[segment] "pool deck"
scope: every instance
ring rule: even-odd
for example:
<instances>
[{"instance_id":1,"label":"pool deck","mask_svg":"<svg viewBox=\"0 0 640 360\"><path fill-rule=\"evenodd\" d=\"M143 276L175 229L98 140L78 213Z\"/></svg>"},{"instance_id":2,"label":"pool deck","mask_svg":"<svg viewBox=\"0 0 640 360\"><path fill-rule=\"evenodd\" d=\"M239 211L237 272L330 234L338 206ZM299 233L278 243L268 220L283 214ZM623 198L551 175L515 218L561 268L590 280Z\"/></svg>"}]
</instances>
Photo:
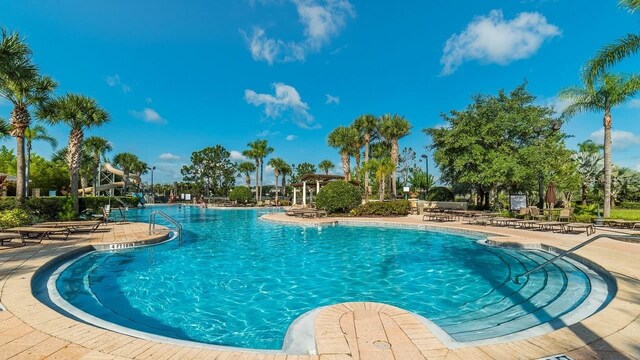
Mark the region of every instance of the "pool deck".
<instances>
[{"instance_id":1,"label":"pool deck","mask_svg":"<svg viewBox=\"0 0 640 360\"><path fill-rule=\"evenodd\" d=\"M359 359L536 359L563 353L574 359L640 359L640 244L602 239L580 250L577 254L598 264L614 276L618 289L616 296L606 308L581 322L541 336L507 343L450 349L437 339L418 318L401 309L383 304L359 302L339 304L323 308L314 320L315 339L318 355L299 355L238 351L227 351L171 344L138 338L103 329L65 317L37 300L32 294L31 280L37 269L59 256L90 245L102 248L115 244L125 245L162 241L167 238L167 230L149 236L147 224L139 223L109 224L93 234L72 234L67 240L53 239L22 247L11 243L0 247L0 303L7 309L0 312L0 359L245 359L249 360L272 359L304 360L309 359L337 360ZM451 223L439 224L427 223L435 228L450 228L498 234L490 239L501 242L540 243L563 249L569 248L588 238L584 234L568 235ZM279 213L262 216L265 220L312 225L354 221L348 218L298 219ZM418 215L401 218L357 219L358 223L367 222L425 226Z\"/></svg>"}]
</instances>

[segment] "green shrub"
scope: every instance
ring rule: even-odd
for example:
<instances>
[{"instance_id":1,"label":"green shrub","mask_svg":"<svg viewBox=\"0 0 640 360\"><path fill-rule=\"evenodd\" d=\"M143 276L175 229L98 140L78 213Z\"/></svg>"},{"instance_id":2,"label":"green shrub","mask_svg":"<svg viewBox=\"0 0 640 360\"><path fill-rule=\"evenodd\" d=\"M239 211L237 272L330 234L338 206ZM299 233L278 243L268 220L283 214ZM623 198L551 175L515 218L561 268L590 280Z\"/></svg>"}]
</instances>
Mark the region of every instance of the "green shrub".
<instances>
[{"instance_id":1,"label":"green shrub","mask_svg":"<svg viewBox=\"0 0 640 360\"><path fill-rule=\"evenodd\" d=\"M316 206L321 209L325 210L330 213L347 213L361 204L362 199L361 194L358 188L343 180L339 180L337 181L333 181L324 186L317 195L316 202Z\"/></svg>"},{"instance_id":2,"label":"green shrub","mask_svg":"<svg viewBox=\"0 0 640 360\"><path fill-rule=\"evenodd\" d=\"M596 216L588 214L583 214L579 215L575 215L575 219L574 220L575 222L586 223L593 223L596 218Z\"/></svg>"},{"instance_id":3,"label":"green shrub","mask_svg":"<svg viewBox=\"0 0 640 360\"><path fill-rule=\"evenodd\" d=\"M287 200L279 200L279 205L282 206L291 206L291 201Z\"/></svg>"},{"instance_id":4,"label":"green shrub","mask_svg":"<svg viewBox=\"0 0 640 360\"><path fill-rule=\"evenodd\" d=\"M640 202L621 202L617 207L621 209L627 209L640 210Z\"/></svg>"},{"instance_id":5,"label":"green shrub","mask_svg":"<svg viewBox=\"0 0 640 360\"><path fill-rule=\"evenodd\" d=\"M597 215L598 205L596 204L590 204L585 206L581 205L576 205L575 210L576 211L574 211L576 215L589 215L593 216Z\"/></svg>"},{"instance_id":6,"label":"green shrub","mask_svg":"<svg viewBox=\"0 0 640 360\"><path fill-rule=\"evenodd\" d=\"M411 206L409 200L397 200L399 201L381 202L369 202L352 210L350 214L354 216L405 216L409 214Z\"/></svg>"},{"instance_id":7,"label":"green shrub","mask_svg":"<svg viewBox=\"0 0 640 360\"><path fill-rule=\"evenodd\" d=\"M231 201L236 201L239 203L247 203L253 200L254 196L250 189L244 186L237 186L230 191L228 196Z\"/></svg>"},{"instance_id":8,"label":"green shrub","mask_svg":"<svg viewBox=\"0 0 640 360\"><path fill-rule=\"evenodd\" d=\"M8 210L4 210L0 211L0 228L4 229L14 227L27 225L27 224L31 223L31 219L29 215L28 211L18 208Z\"/></svg>"},{"instance_id":9,"label":"green shrub","mask_svg":"<svg viewBox=\"0 0 640 360\"><path fill-rule=\"evenodd\" d=\"M431 201L454 201L455 196L451 190L445 187L434 187L430 189L429 188L428 196L428 200Z\"/></svg>"},{"instance_id":10,"label":"green shrub","mask_svg":"<svg viewBox=\"0 0 640 360\"><path fill-rule=\"evenodd\" d=\"M104 206L110 203L112 208L123 206L116 200L112 199L110 200L108 196L90 196L86 197L79 197L79 207L81 212L87 209L100 214ZM129 207L136 207L140 200L136 197L130 196L132 197L116 197L124 203Z\"/></svg>"},{"instance_id":11,"label":"green shrub","mask_svg":"<svg viewBox=\"0 0 640 360\"><path fill-rule=\"evenodd\" d=\"M62 197L42 197L40 198L28 198L25 202L25 208L31 214L36 216L43 221L54 221L59 219L61 213L65 212L64 208L65 204L66 198Z\"/></svg>"}]
</instances>

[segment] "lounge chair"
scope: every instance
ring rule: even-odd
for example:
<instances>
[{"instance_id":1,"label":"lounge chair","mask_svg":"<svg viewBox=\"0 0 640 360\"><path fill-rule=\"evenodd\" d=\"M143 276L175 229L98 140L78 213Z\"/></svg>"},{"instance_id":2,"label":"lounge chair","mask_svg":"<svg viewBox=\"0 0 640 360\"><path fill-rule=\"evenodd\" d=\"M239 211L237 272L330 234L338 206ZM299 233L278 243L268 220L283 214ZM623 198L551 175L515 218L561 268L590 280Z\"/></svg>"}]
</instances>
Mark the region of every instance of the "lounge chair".
<instances>
[{"instance_id":1,"label":"lounge chair","mask_svg":"<svg viewBox=\"0 0 640 360\"><path fill-rule=\"evenodd\" d=\"M519 227L527 229L533 229L537 227L539 228L540 221L536 220L518 220L514 221L514 227Z\"/></svg>"},{"instance_id":2,"label":"lounge chair","mask_svg":"<svg viewBox=\"0 0 640 360\"><path fill-rule=\"evenodd\" d=\"M0 245L4 245L5 242L10 242L15 239L20 239L20 237L17 233L3 232L1 233L0 234Z\"/></svg>"},{"instance_id":3,"label":"lounge chair","mask_svg":"<svg viewBox=\"0 0 640 360\"><path fill-rule=\"evenodd\" d=\"M52 235L65 235L64 239L67 239L70 233L69 228L43 227L26 226L24 227L17 227L6 229L7 232L12 232L18 234L23 244L26 244L26 239L34 239L40 243L43 239L48 238Z\"/></svg>"},{"instance_id":4,"label":"lounge chair","mask_svg":"<svg viewBox=\"0 0 640 360\"><path fill-rule=\"evenodd\" d=\"M567 221L567 222L571 221L573 209L569 208L565 208L561 209L559 214L558 217L558 221Z\"/></svg>"},{"instance_id":5,"label":"lounge chair","mask_svg":"<svg viewBox=\"0 0 640 360\"><path fill-rule=\"evenodd\" d=\"M539 222L538 224L540 228L540 230L545 231L551 230L553 233L557 227L558 231L562 232L563 230L564 225L568 224L568 222L554 221L545 221L543 222Z\"/></svg>"},{"instance_id":6,"label":"lounge chair","mask_svg":"<svg viewBox=\"0 0 640 360\"><path fill-rule=\"evenodd\" d=\"M596 230L594 225L589 223L568 223L563 225L563 232L567 233L568 232L579 232L586 231L587 236L592 235L590 234L595 234Z\"/></svg>"},{"instance_id":7,"label":"lounge chair","mask_svg":"<svg viewBox=\"0 0 640 360\"><path fill-rule=\"evenodd\" d=\"M95 232L101 223L100 221L83 220L85 221L70 221L52 222L48 222L32 225L35 227L44 227L67 228L71 232L87 232L91 233Z\"/></svg>"},{"instance_id":8,"label":"lounge chair","mask_svg":"<svg viewBox=\"0 0 640 360\"><path fill-rule=\"evenodd\" d=\"M529 208L525 207L521 208L520 208L518 213L515 214L515 217L518 218L524 219L530 215L530 211Z\"/></svg>"},{"instance_id":9,"label":"lounge chair","mask_svg":"<svg viewBox=\"0 0 640 360\"><path fill-rule=\"evenodd\" d=\"M546 215L541 214L539 208L535 206L530 206L529 209L530 213L529 215L532 219L537 220L544 220L546 217Z\"/></svg>"},{"instance_id":10,"label":"lounge chair","mask_svg":"<svg viewBox=\"0 0 640 360\"><path fill-rule=\"evenodd\" d=\"M425 221L437 221L442 222L451 221L455 221L455 217L454 216L450 214L438 213L427 213L429 214L424 214L422 220Z\"/></svg>"},{"instance_id":11,"label":"lounge chair","mask_svg":"<svg viewBox=\"0 0 640 360\"><path fill-rule=\"evenodd\" d=\"M635 229L636 227L640 227L640 221L634 220L613 220L609 222L611 227L612 226L623 228Z\"/></svg>"}]
</instances>

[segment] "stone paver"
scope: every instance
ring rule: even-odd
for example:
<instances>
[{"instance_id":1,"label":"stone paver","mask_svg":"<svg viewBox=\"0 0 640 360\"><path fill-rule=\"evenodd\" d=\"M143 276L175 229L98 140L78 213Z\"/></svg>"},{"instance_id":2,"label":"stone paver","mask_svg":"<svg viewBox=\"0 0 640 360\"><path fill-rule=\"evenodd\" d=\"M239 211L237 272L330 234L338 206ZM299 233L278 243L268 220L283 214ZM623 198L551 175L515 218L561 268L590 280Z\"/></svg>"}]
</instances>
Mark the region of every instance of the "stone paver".
<instances>
[{"instance_id":1,"label":"stone paver","mask_svg":"<svg viewBox=\"0 0 640 360\"><path fill-rule=\"evenodd\" d=\"M362 302L338 304L323 308L317 316L314 327L318 355L258 353L254 352L224 351L206 348L182 346L146 340L97 328L65 317L39 302L31 293L30 282L35 271L41 266L61 255L86 246L105 247L113 244L161 241L167 237L167 231L162 229L155 235L148 235L147 224L138 223L112 224L93 234L74 234L67 240L52 239L22 247L14 243L0 248L0 302L8 309L0 312L0 359L245 359L258 360L277 359L292 360L403 359L533 359L564 353L576 359L640 359L640 265L637 260L640 253L640 245L609 240L598 241L580 250L577 254L601 266L612 274L617 281L618 291L615 298L606 308L581 322L544 335L508 343L449 349L414 316L402 309L385 304ZM426 225L416 215L404 218L358 220L358 222L383 222L397 225L442 227L463 231L484 231L500 236L488 236L492 241L525 244L543 244L566 250L588 237L581 235L563 235L502 228L483 227L454 223ZM280 214L265 215L268 220L306 224L329 224L352 221L348 218L310 219L300 220Z\"/></svg>"}]
</instances>

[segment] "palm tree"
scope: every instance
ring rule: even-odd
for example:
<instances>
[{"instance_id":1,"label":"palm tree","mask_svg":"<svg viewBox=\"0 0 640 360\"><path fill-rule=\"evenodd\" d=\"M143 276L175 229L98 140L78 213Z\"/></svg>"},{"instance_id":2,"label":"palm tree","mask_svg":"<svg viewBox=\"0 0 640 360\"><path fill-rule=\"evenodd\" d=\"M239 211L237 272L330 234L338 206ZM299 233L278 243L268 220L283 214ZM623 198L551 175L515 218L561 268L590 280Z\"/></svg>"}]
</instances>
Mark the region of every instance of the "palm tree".
<instances>
[{"instance_id":1,"label":"palm tree","mask_svg":"<svg viewBox=\"0 0 640 360\"><path fill-rule=\"evenodd\" d=\"M101 160L106 162L106 153L112 151L112 147L108 140L104 138L96 136L91 136L86 139L84 143L84 147L85 151L90 155L91 160L93 179L93 189L94 187L93 195L97 197L97 193L96 189L99 181L99 174L100 164Z\"/></svg>"},{"instance_id":2,"label":"palm tree","mask_svg":"<svg viewBox=\"0 0 640 360\"><path fill-rule=\"evenodd\" d=\"M250 174L255 171L256 171L256 166L251 162L246 161L241 163L238 166L238 173L245 178L246 185L249 189L251 186L251 178Z\"/></svg>"},{"instance_id":3,"label":"palm tree","mask_svg":"<svg viewBox=\"0 0 640 360\"><path fill-rule=\"evenodd\" d=\"M628 57L637 53L640 49L640 34L632 34L630 33L610 44L605 46L598 51L594 57L587 62L583 72L583 79L586 84L591 85L600 77L605 74L610 67ZM640 1L636 0L620 0L619 3L633 13L640 10Z\"/></svg>"},{"instance_id":4,"label":"palm tree","mask_svg":"<svg viewBox=\"0 0 640 360\"><path fill-rule=\"evenodd\" d=\"M352 152L353 145L356 141L358 134L354 127L339 126L328 135L328 143L330 147L338 148L340 153L345 180L350 181L351 180L350 171L350 155Z\"/></svg>"},{"instance_id":5,"label":"palm tree","mask_svg":"<svg viewBox=\"0 0 640 360\"><path fill-rule=\"evenodd\" d=\"M334 168L336 168L335 167L334 163L329 160L325 160L327 159L323 160L318 164L318 168L326 173L324 174L327 175L328 175L330 170Z\"/></svg>"},{"instance_id":6,"label":"palm tree","mask_svg":"<svg viewBox=\"0 0 640 360\"><path fill-rule=\"evenodd\" d=\"M382 201L384 200L386 178L394 172L395 165L390 157L385 157L380 159L373 159L366 163L365 168L366 172L373 171L377 180L379 184L379 200Z\"/></svg>"},{"instance_id":7,"label":"palm tree","mask_svg":"<svg viewBox=\"0 0 640 360\"><path fill-rule=\"evenodd\" d=\"M611 142L612 130L612 122L611 109L625 102L635 95L640 89L640 76L637 75L629 76L606 74L597 84L597 89L591 86L581 87L572 87L562 90L559 96L570 101L570 105L566 109L563 115L568 117L584 111L600 111L604 112L603 122L604 130L604 217L610 216L611 198L612 146Z\"/></svg>"},{"instance_id":8,"label":"palm tree","mask_svg":"<svg viewBox=\"0 0 640 360\"><path fill-rule=\"evenodd\" d=\"M45 127L41 125L36 125L26 129L25 133L26 145L26 158L25 181L25 193L28 197L29 189L29 179L31 158L32 142L35 141L43 141L49 143L51 147L55 150L58 144L57 140L53 136L48 135L47 131Z\"/></svg>"},{"instance_id":9,"label":"palm tree","mask_svg":"<svg viewBox=\"0 0 640 360\"><path fill-rule=\"evenodd\" d=\"M398 140L410 134L411 126L409 122L404 117L397 115L383 115L380 121L379 132L384 141L391 145L391 156L394 166L392 174L392 189L394 197L397 195L397 170L399 158L399 153Z\"/></svg>"},{"instance_id":10,"label":"palm tree","mask_svg":"<svg viewBox=\"0 0 640 360\"><path fill-rule=\"evenodd\" d=\"M574 153L572 157L576 163L578 173L582 176L581 185L582 206L587 205L587 188L597 180L603 169L602 162L603 158L600 152L601 147L590 140L585 141L585 142L578 144L578 152Z\"/></svg>"},{"instance_id":11,"label":"palm tree","mask_svg":"<svg viewBox=\"0 0 640 360\"><path fill-rule=\"evenodd\" d=\"M280 169L280 172L282 176L282 182L281 186L282 196L286 195L286 176L292 174L292 168L289 164L285 163L284 163Z\"/></svg>"},{"instance_id":12,"label":"palm tree","mask_svg":"<svg viewBox=\"0 0 640 360\"><path fill-rule=\"evenodd\" d=\"M86 96L71 94L66 95L48 101L39 108L37 113L38 117L47 121L53 124L62 123L68 124L71 128L68 145L68 160L71 182L71 191L73 199L75 213L79 214L78 193L79 170L81 163L81 153L83 145L84 135L84 131L89 128L101 125L109 121L109 116L107 112L99 106L95 100Z\"/></svg>"},{"instance_id":13,"label":"palm tree","mask_svg":"<svg viewBox=\"0 0 640 360\"><path fill-rule=\"evenodd\" d=\"M376 133L379 123L379 119L373 115L367 114L359 117L355 120L354 125L355 127L363 137L365 151L364 156L364 160L365 166L369 159L370 145ZM365 201L368 200L369 192L369 172L365 172L365 176L364 180L365 184Z\"/></svg>"},{"instance_id":14,"label":"palm tree","mask_svg":"<svg viewBox=\"0 0 640 360\"><path fill-rule=\"evenodd\" d=\"M278 203L278 180L281 173L281 169L286 166L287 166L286 162L282 159L277 157L273 158L271 158L268 163L273 169L274 173L275 181L275 198L276 206Z\"/></svg>"},{"instance_id":15,"label":"palm tree","mask_svg":"<svg viewBox=\"0 0 640 360\"><path fill-rule=\"evenodd\" d=\"M261 200L263 181L264 163L264 159L275 150L269 146L267 140L254 140L246 145L250 148L244 151L243 155L255 160L257 171L256 178L256 200L259 201ZM258 169L259 171L259 180L258 177Z\"/></svg>"},{"instance_id":16,"label":"palm tree","mask_svg":"<svg viewBox=\"0 0 640 360\"><path fill-rule=\"evenodd\" d=\"M50 77L40 75L31 60L31 52L24 40L16 33L9 34L3 29L0 44L0 80L0 96L8 100L14 106L11 114L12 136L16 138L17 175L16 196L21 199L26 195L25 188L26 180L25 131L30 125L30 117L29 108L38 106L48 99L56 84Z\"/></svg>"}]
</instances>

